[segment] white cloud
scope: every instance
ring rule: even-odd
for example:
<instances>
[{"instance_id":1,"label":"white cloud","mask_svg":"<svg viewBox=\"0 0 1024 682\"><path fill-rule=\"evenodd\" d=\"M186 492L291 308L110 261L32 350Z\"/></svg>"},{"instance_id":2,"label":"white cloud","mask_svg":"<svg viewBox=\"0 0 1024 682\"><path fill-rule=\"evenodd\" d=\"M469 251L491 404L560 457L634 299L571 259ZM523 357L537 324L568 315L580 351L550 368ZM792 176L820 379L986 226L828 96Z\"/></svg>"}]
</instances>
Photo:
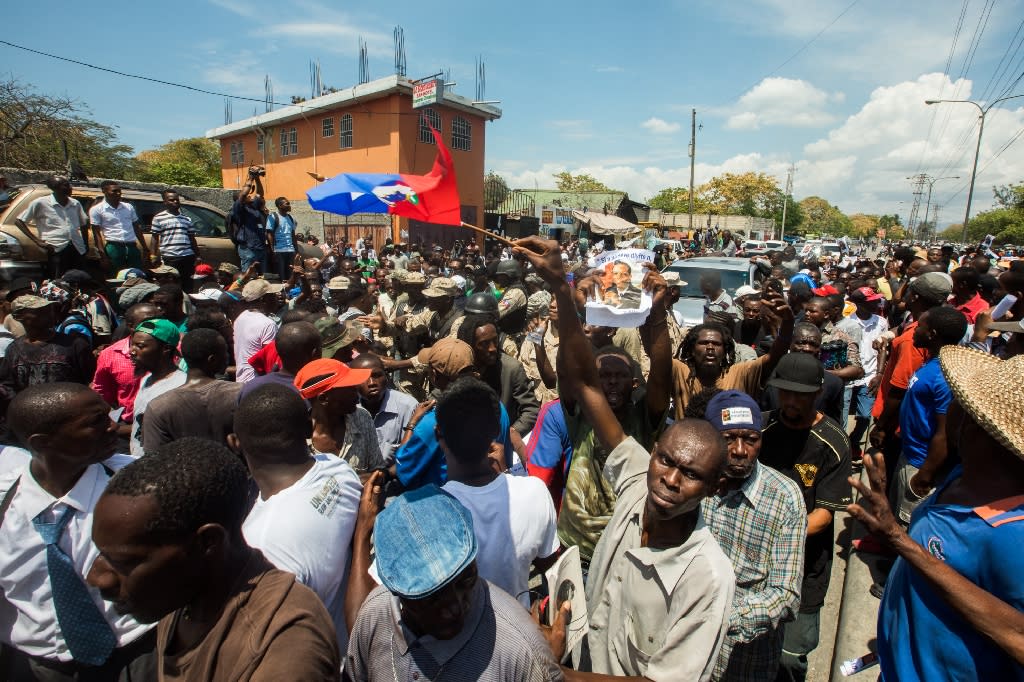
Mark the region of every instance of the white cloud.
<instances>
[{"instance_id":1,"label":"white cloud","mask_svg":"<svg viewBox=\"0 0 1024 682\"><path fill-rule=\"evenodd\" d=\"M740 97L733 114L726 121L726 128L737 130L757 130L763 126L818 127L831 123L835 118L825 109L830 102L842 101L843 93L830 94L803 80L773 77L765 79Z\"/></svg>"},{"instance_id":2,"label":"white cloud","mask_svg":"<svg viewBox=\"0 0 1024 682\"><path fill-rule=\"evenodd\" d=\"M940 226L962 220L977 131L977 108L964 104L924 105L924 99L944 98L971 99L973 84L968 80L952 82L943 74L934 73L874 89L860 107L819 138L806 143L796 159L784 151L737 153L715 163L698 160L695 173L697 185L723 172L762 171L777 178L782 185L790 162L795 163L794 192L797 199L813 195L821 195L848 213L900 213L906 220L913 200L911 176L923 171L934 177L959 176L960 180L940 180L934 184L931 207L941 206ZM632 198L643 201L666 187L689 185L689 171L684 150L656 148L646 155L641 148L629 157L554 161L538 166L522 159L494 165L514 188L553 188L553 172L588 173L610 186L627 191ZM1024 128L1024 108L1009 100L987 114L972 213L992 207L991 186L1024 180L1024 135L996 158L996 154ZM763 111L742 112L762 116Z\"/></svg>"},{"instance_id":3,"label":"white cloud","mask_svg":"<svg viewBox=\"0 0 1024 682\"><path fill-rule=\"evenodd\" d=\"M668 122L660 118L652 117L642 123L641 126L651 132L657 135L667 135L677 132L680 128L680 123Z\"/></svg>"},{"instance_id":4,"label":"white cloud","mask_svg":"<svg viewBox=\"0 0 1024 682\"><path fill-rule=\"evenodd\" d=\"M942 68L947 56L954 25L963 3L958 0L905 0L901 2L856 4L836 20L850 5L849 0L751 0L741 3L726 3L703 0L700 11L715 15L760 37L777 37L775 48L747 55L753 62L761 65L764 74L792 57L786 69L813 69L843 78L873 83L915 78L918 74ZM988 22L990 35L999 27L1016 25L1020 18L1020 2L995 4ZM964 27L976 27L988 3L971 3L964 18ZM961 64L971 43L965 30L956 46L953 65ZM795 53L824 29L823 33L800 53ZM1004 45L982 47L1002 52ZM905 30L911 24L914 31Z\"/></svg>"},{"instance_id":5,"label":"white cloud","mask_svg":"<svg viewBox=\"0 0 1024 682\"><path fill-rule=\"evenodd\" d=\"M624 68L620 66L601 66L603 67L598 67L594 70L599 73L621 73L626 72Z\"/></svg>"}]
</instances>

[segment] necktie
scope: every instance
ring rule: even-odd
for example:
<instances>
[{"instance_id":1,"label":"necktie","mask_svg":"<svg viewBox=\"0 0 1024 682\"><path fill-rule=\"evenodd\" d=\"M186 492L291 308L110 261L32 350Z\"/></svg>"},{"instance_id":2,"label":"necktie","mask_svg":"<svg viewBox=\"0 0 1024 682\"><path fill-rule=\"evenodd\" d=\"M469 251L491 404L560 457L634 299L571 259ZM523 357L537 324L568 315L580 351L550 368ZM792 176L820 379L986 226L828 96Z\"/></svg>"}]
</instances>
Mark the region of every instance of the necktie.
<instances>
[{"instance_id":1,"label":"necktie","mask_svg":"<svg viewBox=\"0 0 1024 682\"><path fill-rule=\"evenodd\" d=\"M74 510L69 506L54 524L40 521L41 514L33 519L33 525L46 544L47 565L57 619L69 650L75 661L94 666L102 665L116 646L116 638L104 616L93 600L82 578L77 572L71 559L57 544Z\"/></svg>"}]
</instances>

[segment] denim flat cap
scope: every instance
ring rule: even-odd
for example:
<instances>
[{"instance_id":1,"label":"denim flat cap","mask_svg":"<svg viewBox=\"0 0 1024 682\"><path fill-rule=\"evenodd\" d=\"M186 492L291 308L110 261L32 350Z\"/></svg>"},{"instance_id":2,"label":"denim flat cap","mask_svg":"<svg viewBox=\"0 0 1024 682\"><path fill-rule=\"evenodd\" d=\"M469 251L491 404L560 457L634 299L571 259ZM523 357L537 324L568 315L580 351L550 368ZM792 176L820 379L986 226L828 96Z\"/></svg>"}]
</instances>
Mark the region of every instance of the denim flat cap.
<instances>
[{"instance_id":1,"label":"denim flat cap","mask_svg":"<svg viewBox=\"0 0 1024 682\"><path fill-rule=\"evenodd\" d=\"M409 599L418 599L430 596L442 589L469 566L477 555L477 543L470 512L453 497L435 485L431 484L403 494L388 505L376 518L374 529L377 569L380 580L389 591L398 596Z\"/></svg>"}]
</instances>

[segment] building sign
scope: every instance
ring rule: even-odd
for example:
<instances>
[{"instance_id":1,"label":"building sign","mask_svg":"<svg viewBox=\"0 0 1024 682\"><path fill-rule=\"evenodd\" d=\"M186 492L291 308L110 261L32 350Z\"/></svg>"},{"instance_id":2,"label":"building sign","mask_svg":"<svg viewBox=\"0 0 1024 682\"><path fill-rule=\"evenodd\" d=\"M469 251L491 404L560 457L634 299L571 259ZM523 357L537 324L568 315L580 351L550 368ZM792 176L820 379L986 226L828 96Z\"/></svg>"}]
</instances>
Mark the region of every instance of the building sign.
<instances>
[{"instance_id":1,"label":"building sign","mask_svg":"<svg viewBox=\"0 0 1024 682\"><path fill-rule=\"evenodd\" d=\"M570 233L574 230L574 220L570 209L553 206L544 206L540 208L538 219L540 219L540 233L544 235L548 235L554 230L563 230Z\"/></svg>"},{"instance_id":2,"label":"building sign","mask_svg":"<svg viewBox=\"0 0 1024 682\"><path fill-rule=\"evenodd\" d=\"M442 80L438 79L434 79L413 85L413 108L417 108L434 105L440 102L443 98L443 91L444 85Z\"/></svg>"}]
</instances>

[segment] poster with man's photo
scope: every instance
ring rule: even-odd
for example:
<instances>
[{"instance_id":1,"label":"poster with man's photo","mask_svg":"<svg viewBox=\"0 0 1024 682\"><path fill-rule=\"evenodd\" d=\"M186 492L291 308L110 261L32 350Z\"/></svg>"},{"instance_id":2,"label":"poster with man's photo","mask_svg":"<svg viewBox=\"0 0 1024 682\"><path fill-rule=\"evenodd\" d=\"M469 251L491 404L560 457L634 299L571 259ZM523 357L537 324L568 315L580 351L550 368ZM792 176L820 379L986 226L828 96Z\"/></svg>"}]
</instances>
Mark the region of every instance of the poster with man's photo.
<instances>
[{"instance_id":1,"label":"poster with man's photo","mask_svg":"<svg viewBox=\"0 0 1024 682\"><path fill-rule=\"evenodd\" d=\"M586 305L586 322L592 325L616 327L638 327L646 320L651 308L651 295L642 289L642 282L647 269L643 263L654 263L654 252L642 249L620 249L601 253L593 258L593 266L597 269L598 287Z\"/></svg>"}]
</instances>

